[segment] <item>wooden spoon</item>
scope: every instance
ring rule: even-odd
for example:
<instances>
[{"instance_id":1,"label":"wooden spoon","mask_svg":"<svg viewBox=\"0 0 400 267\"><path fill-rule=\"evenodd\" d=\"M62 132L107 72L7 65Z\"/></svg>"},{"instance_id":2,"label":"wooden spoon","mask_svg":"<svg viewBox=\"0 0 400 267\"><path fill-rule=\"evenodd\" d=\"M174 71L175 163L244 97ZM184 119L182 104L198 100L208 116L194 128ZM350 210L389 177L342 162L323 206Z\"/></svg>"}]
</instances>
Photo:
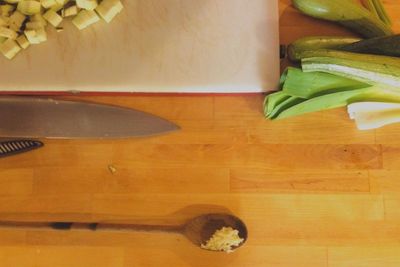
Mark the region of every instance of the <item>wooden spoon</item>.
<instances>
[{"instance_id":1,"label":"wooden spoon","mask_svg":"<svg viewBox=\"0 0 400 267\"><path fill-rule=\"evenodd\" d=\"M199 247L204 244L213 236L216 231L221 229L224 227L230 227L239 231L239 237L244 240L236 249L243 245L246 242L248 234L247 229L242 220L235 216L229 214L219 213L212 214L205 214L191 219L182 225L156 225L134 224L112 223L93 223L71 222L30 222L8 221L0 221L0 229L42 230L66 231L70 230L91 231L104 231L127 232L135 231L148 232L155 232L178 233L183 235L194 244Z\"/></svg>"}]
</instances>

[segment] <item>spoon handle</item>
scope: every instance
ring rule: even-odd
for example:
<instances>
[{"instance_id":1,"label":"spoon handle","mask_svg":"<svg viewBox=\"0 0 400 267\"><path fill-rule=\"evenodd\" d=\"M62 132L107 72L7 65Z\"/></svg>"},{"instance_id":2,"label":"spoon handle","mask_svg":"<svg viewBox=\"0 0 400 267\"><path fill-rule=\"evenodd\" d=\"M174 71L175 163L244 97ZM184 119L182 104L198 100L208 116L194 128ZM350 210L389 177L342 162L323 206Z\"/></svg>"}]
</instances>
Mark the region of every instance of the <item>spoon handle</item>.
<instances>
[{"instance_id":1,"label":"spoon handle","mask_svg":"<svg viewBox=\"0 0 400 267\"><path fill-rule=\"evenodd\" d=\"M184 226L180 225L156 225L134 224L125 224L103 223L87 223L65 222L29 222L7 221L0 221L0 229L10 229L33 230L43 230L50 231L48 230L59 231L71 231L75 230L84 231L95 231L130 232L158 232L179 233L183 233Z\"/></svg>"},{"instance_id":2,"label":"spoon handle","mask_svg":"<svg viewBox=\"0 0 400 267\"><path fill-rule=\"evenodd\" d=\"M107 231L128 232L161 232L178 233L182 233L184 228L182 225L156 225L134 224L121 224L99 223L95 225L95 230L100 231Z\"/></svg>"}]
</instances>

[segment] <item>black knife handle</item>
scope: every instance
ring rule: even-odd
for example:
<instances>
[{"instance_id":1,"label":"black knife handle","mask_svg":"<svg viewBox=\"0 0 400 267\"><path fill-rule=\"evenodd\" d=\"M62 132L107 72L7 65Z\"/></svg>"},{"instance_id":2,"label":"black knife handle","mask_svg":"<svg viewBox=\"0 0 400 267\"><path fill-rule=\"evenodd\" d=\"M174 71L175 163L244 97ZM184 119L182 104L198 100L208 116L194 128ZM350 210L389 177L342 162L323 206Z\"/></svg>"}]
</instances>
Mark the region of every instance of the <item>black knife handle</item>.
<instances>
[{"instance_id":1,"label":"black knife handle","mask_svg":"<svg viewBox=\"0 0 400 267\"><path fill-rule=\"evenodd\" d=\"M19 154L26 152L43 147L44 145L42 142L34 140L12 140L10 141L1 141L0 144L0 158L6 157Z\"/></svg>"}]
</instances>

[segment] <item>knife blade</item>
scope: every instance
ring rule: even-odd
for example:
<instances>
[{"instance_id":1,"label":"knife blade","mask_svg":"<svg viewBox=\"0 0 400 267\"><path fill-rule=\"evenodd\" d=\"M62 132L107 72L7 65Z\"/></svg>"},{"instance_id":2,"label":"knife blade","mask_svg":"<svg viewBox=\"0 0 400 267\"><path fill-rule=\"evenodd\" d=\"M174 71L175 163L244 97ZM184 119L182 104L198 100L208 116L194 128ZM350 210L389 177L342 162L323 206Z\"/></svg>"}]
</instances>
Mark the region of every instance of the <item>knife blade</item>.
<instances>
[{"instance_id":1,"label":"knife blade","mask_svg":"<svg viewBox=\"0 0 400 267\"><path fill-rule=\"evenodd\" d=\"M86 102L60 100L44 98L11 96L9 97L0 97L0 137L35 138L73 139L88 138L97 138L101 139L137 137L151 136L178 130L178 126L162 118L137 110L122 107Z\"/></svg>"},{"instance_id":2,"label":"knife blade","mask_svg":"<svg viewBox=\"0 0 400 267\"><path fill-rule=\"evenodd\" d=\"M0 158L2 158L27 152L33 150L43 147L44 145L42 142L33 140L11 140L7 141L0 141Z\"/></svg>"}]
</instances>

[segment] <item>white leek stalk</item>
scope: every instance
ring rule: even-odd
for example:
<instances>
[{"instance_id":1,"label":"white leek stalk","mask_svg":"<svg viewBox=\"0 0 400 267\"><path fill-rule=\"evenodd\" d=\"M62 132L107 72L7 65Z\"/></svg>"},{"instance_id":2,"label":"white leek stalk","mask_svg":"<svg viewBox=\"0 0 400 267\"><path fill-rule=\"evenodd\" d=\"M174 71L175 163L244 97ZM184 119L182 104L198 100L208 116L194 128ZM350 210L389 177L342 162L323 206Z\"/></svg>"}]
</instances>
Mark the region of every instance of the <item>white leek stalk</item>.
<instances>
[{"instance_id":1,"label":"white leek stalk","mask_svg":"<svg viewBox=\"0 0 400 267\"><path fill-rule=\"evenodd\" d=\"M370 130L375 129L391 124L396 123L400 123L400 103L375 102L359 102L348 105L348 112L351 119L355 120L358 130Z\"/></svg>"}]
</instances>

